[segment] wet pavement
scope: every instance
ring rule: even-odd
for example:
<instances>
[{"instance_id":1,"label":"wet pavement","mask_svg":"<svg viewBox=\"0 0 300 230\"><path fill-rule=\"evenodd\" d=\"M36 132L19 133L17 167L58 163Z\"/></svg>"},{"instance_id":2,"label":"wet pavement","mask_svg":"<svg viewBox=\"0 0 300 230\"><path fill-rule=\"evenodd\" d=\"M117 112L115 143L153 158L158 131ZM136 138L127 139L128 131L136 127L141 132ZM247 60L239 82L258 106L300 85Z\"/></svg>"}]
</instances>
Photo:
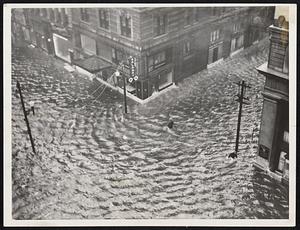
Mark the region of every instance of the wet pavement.
<instances>
[{"instance_id":1,"label":"wet pavement","mask_svg":"<svg viewBox=\"0 0 300 230\"><path fill-rule=\"evenodd\" d=\"M139 105L129 100L129 114L123 115L123 96L101 85L93 83L79 75L69 73L62 68L62 63L36 49L25 48L13 50L12 67L12 138L13 219L76 219L80 218L99 219L130 218L134 219L169 218L232 218L236 219L253 218L288 218L288 191L276 183L264 173L256 171L251 164L255 161L262 104L262 95L264 79L254 68L267 61L268 42L264 41L252 47L214 67L194 75L182 82L179 87L166 93L144 105ZM239 153L237 161L230 161L225 157L234 150L238 109L238 103L233 99L238 90L234 82L243 79L253 87L247 91L251 105L244 106L241 129ZM38 154L32 154L20 103L15 87L17 78L22 85L25 102L35 101L35 115L28 115ZM170 115L175 123L173 134L164 130Z\"/></svg>"}]
</instances>

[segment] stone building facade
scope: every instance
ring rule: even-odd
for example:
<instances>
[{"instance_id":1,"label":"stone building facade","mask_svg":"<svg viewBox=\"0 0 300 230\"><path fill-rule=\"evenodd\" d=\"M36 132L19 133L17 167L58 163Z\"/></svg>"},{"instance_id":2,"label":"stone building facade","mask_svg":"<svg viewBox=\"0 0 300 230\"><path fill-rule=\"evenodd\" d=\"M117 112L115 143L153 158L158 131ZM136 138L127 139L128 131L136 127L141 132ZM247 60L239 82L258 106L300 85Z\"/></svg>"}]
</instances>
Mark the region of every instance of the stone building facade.
<instances>
[{"instance_id":1,"label":"stone building facade","mask_svg":"<svg viewBox=\"0 0 300 230\"><path fill-rule=\"evenodd\" d=\"M270 171L271 175L288 184L289 172L289 103L289 30L288 19L282 15L275 19L274 24L269 27L270 38L269 61L258 68L258 72L262 74L266 79L263 95L264 99L262 118L260 132L258 158L256 164L261 169Z\"/></svg>"},{"instance_id":2,"label":"stone building facade","mask_svg":"<svg viewBox=\"0 0 300 230\"><path fill-rule=\"evenodd\" d=\"M188 7L184 8L164 7L155 8L147 7L143 8L90 8L72 9L72 15L74 51L74 58L78 64L88 58L94 61L98 58L105 62L104 66L110 65L114 70L121 61L125 62L129 56L134 56L137 61L137 72L139 79L133 82L127 82L129 91L141 99L146 99L154 93L162 90L203 69L208 68L248 46L262 38L267 26L271 24L274 13L274 7ZM123 74L128 75L126 67ZM83 67L88 71L89 65Z\"/></svg>"}]
</instances>

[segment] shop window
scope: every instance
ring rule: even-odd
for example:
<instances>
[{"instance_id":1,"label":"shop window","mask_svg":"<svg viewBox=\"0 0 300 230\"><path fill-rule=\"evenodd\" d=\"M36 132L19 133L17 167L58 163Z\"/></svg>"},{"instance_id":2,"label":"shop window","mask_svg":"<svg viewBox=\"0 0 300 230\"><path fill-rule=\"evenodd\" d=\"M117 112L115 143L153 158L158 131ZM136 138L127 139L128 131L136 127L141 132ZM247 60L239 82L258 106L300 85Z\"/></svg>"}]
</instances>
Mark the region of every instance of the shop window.
<instances>
[{"instance_id":1,"label":"shop window","mask_svg":"<svg viewBox=\"0 0 300 230\"><path fill-rule=\"evenodd\" d=\"M88 9L86 8L81 8L80 11L81 20L87 22L89 22L89 18Z\"/></svg>"},{"instance_id":2,"label":"shop window","mask_svg":"<svg viewBox=\"0 0 300 230\"><path fill-rule=\"evenodd\" d=\"M191 46L191 42L190 41L186 41L185 43L184 41L183 52L183 56L185 57L191 55L192 51Z\"/></svg>"},{"instance_id":3,"label":"shop window","mask_svg":"<svg viewBox=\"0 0 300 230\"><path fill-rule=\"evenodd\" d=\"M100 42L98 42L97 45L97 55L107 60L112 61L112 55L111 48L105 44L104 44Z\"/></svg>"},{"instance_id":4,"label":"shop window","mask_svg":"<svg viewBox=\"0 0 300 230\"><path fill-rule=\"evenodd\" d=\"M160 15L155 18L155 26L156 24L155 32L156 36L158 36L166 33L167 16L168 15Z\"/></svg>"},{"instance_id":5,"label":"shop window","mask_svg":"<svg viewBox=\"0 0 300 230\"><path fill-rule=\"evenodd\" d=\"M163 51L161 52L156 54L149 57L148 60L148 72L150 72L166 64L167 63L166 52L167 51Z\"/></svg>"},{"instance_id":6,"label":"shop window","mask_svg":"<svg viewBox=\"0 0 300 230\"><path fill-rule=\"evenodd\" d=\"M220 35L220 30L218 29L219 30L212 31L210 35L210 41L213 42L219 39Z\"/></svg>"},{"instance_id":7,"label":"shop window","mask_svg":"<svg viewBox=\"0 0 300 230\"><path fill-rule=\"evenodd\" d=\"M92 54L96 54L96 41L93 39L85 35L81 34L81 43L83 50L87 53Z\"/></svg>"},{"instance_id":8,"label":"shop window","mask_svg":"<svg viewBox=\"0 0 300 230\"><path fill-rule=\"evenodd\" d=\"M122 14L124 15L120 15L120 23L121 35L128 37L131 37L131 17L128 15Z\"/></svg>"},{"instance_id":9,"label":"shop window","mask_svg":"<svg viewBox=\"0 0 300 230\"><path fill-rule=\"evenodd\" d=\"M125 62L126 60L126 54L123 52L115 48L112 48L112 61L117 64L118 64L122 61Z\"/></svg>"},{"instance_id":10,"label":"shop window","mask_svg":"<svg viewBox=\"0 0 300 230\"><path fill-rule=\"evenodd\" d=\"M100 9L99 11L98 9L99 23L100 27L105 29L109 29L109 11L106 9Z\"/></svg>"}]
</instances>

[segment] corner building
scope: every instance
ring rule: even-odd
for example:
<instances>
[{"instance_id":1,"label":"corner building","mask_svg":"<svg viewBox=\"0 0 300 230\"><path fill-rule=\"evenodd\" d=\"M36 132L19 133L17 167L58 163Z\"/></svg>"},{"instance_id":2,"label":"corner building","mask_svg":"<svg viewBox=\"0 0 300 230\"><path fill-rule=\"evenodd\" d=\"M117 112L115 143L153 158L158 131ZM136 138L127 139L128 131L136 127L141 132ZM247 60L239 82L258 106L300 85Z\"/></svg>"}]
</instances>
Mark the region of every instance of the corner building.
<instances>
[{"instance_id":1,"label":"corner building","mask_svg":"<svg viewBox=\"0 0 300 230\"><path fill-rule=\"evenodd\" d=\"M105 80L116 68L121 61L125 62L129 56L134 56L136 60L138 81L127 82L127 90L138 98L143 99L149 98L155 93L163 90L172 85L176 84L186 77L210 67L228 57L251 45L264 37L266 29L272 22L275 7L166 7L154 8L150 7L142 8L72 8L72 20L74 55L74 63L90 73L98 72L100 77ZM116 78L115 83L122 87L121 80ZM125 66L124 74L129 75L129 70Z\"/></svg>"}]
</instances>

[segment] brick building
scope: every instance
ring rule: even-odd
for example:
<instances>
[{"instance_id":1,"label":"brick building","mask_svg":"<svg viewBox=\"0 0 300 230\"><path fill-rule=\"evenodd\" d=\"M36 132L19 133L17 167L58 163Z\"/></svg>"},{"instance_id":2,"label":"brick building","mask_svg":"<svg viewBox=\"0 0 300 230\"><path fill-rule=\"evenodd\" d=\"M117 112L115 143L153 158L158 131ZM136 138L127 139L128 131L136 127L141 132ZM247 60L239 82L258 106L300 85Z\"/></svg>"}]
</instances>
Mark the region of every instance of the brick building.
<instances>
[{"instance_id":1,"label":"brick building","mask_svg":"<svg viewBox=\"0 0 300 230\"><path fill-rule=\"evenodd\" d=\"M125 61L130 56L136 56L138 81L128 82L128 90L139 98L144 99L149 97L155 92L160 91L190 75L209 67L229 56L250 45L262 38L267 26L271 24L274 12L274 7L188 7L184 8L164 7L156 8L146 7L142 8L72 8L72 15L74 51L75 64L90 72L95 69L107 78L110 74L107 67L115 68L120 61ZM129 72L125 67L125 75Z\"/></svg>"},{"instance_id":2,"label":"brick building","mask_svg":"<svg viewBox=\"0 0 300 230\"><path fill-rule=\"evenodd\" d=\"M270 39L269 59L267 63L265 63L257 69L266 79L263 95L264 99L262 118L260 132L258 158L256 164L261 169L270 171L273 176L288 184L289 173L288 175L289 167L289 46L288 48L289 39L288 9L281 12L279 8L276 8L274 24L269 27ZM281 10L286 8L284 6Z\"/></svg>"}]
</instances>

